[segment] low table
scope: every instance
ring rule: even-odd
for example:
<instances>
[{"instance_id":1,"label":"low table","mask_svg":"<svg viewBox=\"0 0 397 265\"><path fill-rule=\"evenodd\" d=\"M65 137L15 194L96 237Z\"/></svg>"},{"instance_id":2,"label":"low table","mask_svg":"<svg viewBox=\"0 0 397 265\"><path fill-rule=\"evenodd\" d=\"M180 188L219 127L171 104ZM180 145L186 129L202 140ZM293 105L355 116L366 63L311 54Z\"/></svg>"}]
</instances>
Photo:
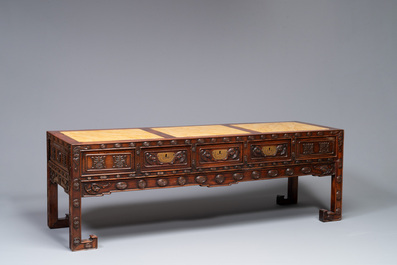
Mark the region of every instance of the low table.
<instances>
[{"instance_id":1,"label":"low table","mask_svg":"<svg viewBox=\"0 0 397 265\"><path fill-rule=\"evenodd\" d=\"M114 192L200 185L209 187L229 185L244 181L254 181L266 179L288 178L288 189L287 196L277 196L277 203L281 205L297 203L298 176L306 175L321 176L332 176L331 195L331 210L321 209L319 217L322 222L341 220L342 208L343 130L329 127L299 122L276 122L274 123L255 123L149 128L67 131L47 131L47 174L48 227L53 228L69 227L70 249L74 251L84 249L97 248L99 242L94 234L84 241L81 237L81 197L100 196ZM61 186L69 196L69 214L64 218L58 218L58 202L57 185Z\"/></svg>"}]
</instances>

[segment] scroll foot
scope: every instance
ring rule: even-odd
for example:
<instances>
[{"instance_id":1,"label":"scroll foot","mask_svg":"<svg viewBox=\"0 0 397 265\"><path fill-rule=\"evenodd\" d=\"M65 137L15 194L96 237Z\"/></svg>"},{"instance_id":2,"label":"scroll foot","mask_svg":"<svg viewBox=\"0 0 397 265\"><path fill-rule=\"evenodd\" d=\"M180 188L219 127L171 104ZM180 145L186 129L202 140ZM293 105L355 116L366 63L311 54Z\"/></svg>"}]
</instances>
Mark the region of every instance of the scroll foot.
<instances>
[{"instance_id":1,"label":"scroll foot","mask_svg":"<svg viewBox=\"0 0 397 265\"><path fill-rule=\"evenodd\" d=\"M98 240L97 236L91 234L89 239L81 240L79 239L81 238L74 238L73 240L73 244L72 251L77 251L81 250L94 249L98 248Z\"/></svg>"},{"instance_id":2,"label":"scroll foot","mask_svg":"<svg viewBox=\"0 0 397 265\"><path fill-rule=\"evenodd\" d=\"M276 201L278 205L284 205L297 204L297 200L290 198L285 198L285 196L283 195L277 195L277 199Z\"/></svg>"},{"instance_id":3,"label":"scroll foot","mask_svg":"<svg viewBox=\"0 0 397 265\"><path fill-rule=\"evenodd\" d=\"M319 212L319 220L323 222L338 221L342 220L341 219L341 214L339 213L334 212L326 210L327 209L321 209Z\"/></svg>"}]
</instances>

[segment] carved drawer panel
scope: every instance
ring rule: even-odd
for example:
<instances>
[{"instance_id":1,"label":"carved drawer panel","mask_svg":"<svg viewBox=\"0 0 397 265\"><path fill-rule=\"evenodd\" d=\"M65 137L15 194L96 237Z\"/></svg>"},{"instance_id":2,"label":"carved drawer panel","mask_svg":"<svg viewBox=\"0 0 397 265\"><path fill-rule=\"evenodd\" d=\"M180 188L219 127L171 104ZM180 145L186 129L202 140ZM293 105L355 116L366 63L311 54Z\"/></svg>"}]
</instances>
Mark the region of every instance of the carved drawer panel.
<instances>
[{"instance_id":1,"label":"carved drawer panel","mask_svg":"<svg viewBox=\"0 0 397 265\"><path fill-rule=\"evenodd\" d=\"M297 155L297 159L323 158L324 157L332 157L336 156L336 137L317 137L315 138L303 138L297 139L297 143L296 147L297 149L296 153Z\"/></svg>"},{"instance_id":2,"label":"carved drawer panel","mask_svg":"<svg viewBox=\"0 0 397 265\"><path fill-rule=\"evenodd\" d=\"M128 150L101 151L89 151L83 152L83 174L91 174L109 172L134 172L134 153L132 149Z\"/></svg>"},{"instance_id":3,"label":"carved drawer panel","mask_svg":"<svg viewBox=\"0 0 397 265\"><path fill-rule=\"evenodd\" d=\"M184 146L180 147L176 147L170 148L171 147L157 148L142 148L143 162L142 171L162 170L173 169L186 169L191 167L191 154L190 156L191 151L190 146Z\"/></svg>"},{"instance_id":4,"label":"carved drawer panel","mask_svg":"<svg viewBox=\"0 0 397 265\"><path fill-rule=\"evenodd\" d=\"M248 160L249 163L261 162L282 161L287 161L291 159L291 141L287 139L288 140L272 140L252 142L249 143L249 150L250 154Z\"/></svg>"},{"instance_id":5,"label":"carved drawer panel","mask_svg":"<svg viewBox=\"0 0 397 265\"><path fill-rule=\"evenodd\" d=\"M197 151L196 158L198 167L207 167L226 166L240 164L242 164L242 155L243 145L239 143L235 144L223 144L205 145L197 146Z\"/></svg>"}]
</instances>

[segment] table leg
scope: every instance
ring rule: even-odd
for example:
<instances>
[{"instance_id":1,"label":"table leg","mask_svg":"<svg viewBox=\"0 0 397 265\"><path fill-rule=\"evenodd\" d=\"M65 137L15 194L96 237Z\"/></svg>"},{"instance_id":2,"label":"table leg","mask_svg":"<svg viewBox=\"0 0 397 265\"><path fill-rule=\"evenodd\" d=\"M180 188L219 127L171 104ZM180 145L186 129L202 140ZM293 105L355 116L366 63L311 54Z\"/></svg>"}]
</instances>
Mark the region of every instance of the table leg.
<instances>
[{"instance_id":1,"label":"table leg","mask_svg":"<svg viewBox=\"0 0 397 265\"><path fill-rule=\"evenodd\" d=\"M295 204L297 203L298 191L298 177L289 177L288 180L288 194L286 199L284 195L278 195L277 198L277 204L282 205Z\"/></svg>"},{"instance_id":2,"label":"table leg","mask_svg":"<svg viewBox=\"0 0 397 265\"><path fill-rule=\"evenodd\" d=\"M341 170L337 175L332 175L331 196L331 210L321 209L319 213L319 217L320 221L326 222L333 221L337 221L341 220L342 214L342 186L343 178Z\"/></svg>"},{"instance_id":3,"label":"table leg","mask_svg":"<svg viewBox=\"0 0 397 265\"><path fill-rule=\"evenodd\" d=\"M70 250L74 251L86 249L97 248L98 242L97 236L91 234L89 239L82 240L81 237L81 185L80 181L75 179L73 187L70 192L69 197L69 240Z\"/></svg>"},{"instance_id":4,"label":"table leg","mask_svg":"<svg viewBox=\"0 0 397 265\"><path fill-rule=\"evenodd\" d=\"M48 227L52 229L68 227L69 223L68 220L68 216L67 213L65 218L58 218L58 186L57 184L52 182L49 170L48 169L47 178L47 221Z\"/></svg>"}]
</instances>

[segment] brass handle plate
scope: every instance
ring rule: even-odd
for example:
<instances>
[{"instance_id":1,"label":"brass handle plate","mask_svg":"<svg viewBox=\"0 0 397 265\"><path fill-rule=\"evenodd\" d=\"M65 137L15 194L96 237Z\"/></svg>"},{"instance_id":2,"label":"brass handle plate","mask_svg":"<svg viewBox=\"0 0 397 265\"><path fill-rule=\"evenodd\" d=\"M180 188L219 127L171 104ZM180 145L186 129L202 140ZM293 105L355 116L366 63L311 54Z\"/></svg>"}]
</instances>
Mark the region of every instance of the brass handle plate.
<instances>
[{"instance_id":1,"label":"brass handle plate","mask_svg":"<svg viewBox=\"0 0 397 265\"><path fill-rule=\"evenodd\" d=\"M265 155L266 156L275 156L277 153L277 147L276 145L273 145L269 146L264 146L262 147L262 151Z\"/></svg>"},{"instance_id":2,"label":"brass handle plate","mask_svg":"<svg viewBox=\"0 0 397 265\"><path fill-rule=\"evenodd\" d=\"M212 151L212 155L215 160L223 160L227 159L228 154L228 150L226 149L217 149Z\"/></svg>"},{"instance_id":3,"label":"brass handle plate","mask_svg":"<svg viewBox=\"0 0 397 265\"><path fill-rule=\"evenodd\" d=\"M162 153L158 153L157 156L158 160L162 163L170 163L174 160L175 154L175 152L160 152Z\"/></svg>"}]
</instances>

